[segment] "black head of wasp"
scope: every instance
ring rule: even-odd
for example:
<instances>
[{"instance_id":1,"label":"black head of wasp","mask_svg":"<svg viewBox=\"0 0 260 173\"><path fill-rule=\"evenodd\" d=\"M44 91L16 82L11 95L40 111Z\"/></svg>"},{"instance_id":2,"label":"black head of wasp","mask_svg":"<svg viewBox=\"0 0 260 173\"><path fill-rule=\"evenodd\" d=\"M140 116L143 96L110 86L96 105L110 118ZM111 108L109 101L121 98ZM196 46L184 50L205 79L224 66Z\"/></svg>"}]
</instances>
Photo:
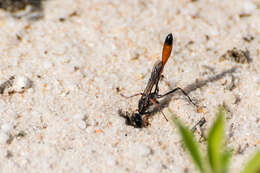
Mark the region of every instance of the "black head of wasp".
<instances>
[{"instance_id":1,"label":"black head of wasp","mask_svg":"<svg viewBox=\"0 0 260 173\"><path fill-rule=\"evenodd\" d=\"M189 101L195 105L190 98L186 92L182 89L178 87L162 95L159 94L159 89L158 84L162 75L163 69L171 53L173 42L173 38L172 33L168 34L165 40L162 53L162 60L157 61L154 65L152 72L146 87L143 93L139 93L128 97L122 94L120 95L126 98L130 98L141 94L141 98L139 99L137 111L131 115L127 112L124 116L121 112L120 115L126 119L126 123L137 128L147 127L149 124L148 119L152 113L152 111L150 111L151 106L153 105L159 108L159 110L163 115L165 117L166 121L168 121L166 117L160 109L158 100L156 99L166 96L179 90L189 99Z\"/></svg>"}]
</instances>

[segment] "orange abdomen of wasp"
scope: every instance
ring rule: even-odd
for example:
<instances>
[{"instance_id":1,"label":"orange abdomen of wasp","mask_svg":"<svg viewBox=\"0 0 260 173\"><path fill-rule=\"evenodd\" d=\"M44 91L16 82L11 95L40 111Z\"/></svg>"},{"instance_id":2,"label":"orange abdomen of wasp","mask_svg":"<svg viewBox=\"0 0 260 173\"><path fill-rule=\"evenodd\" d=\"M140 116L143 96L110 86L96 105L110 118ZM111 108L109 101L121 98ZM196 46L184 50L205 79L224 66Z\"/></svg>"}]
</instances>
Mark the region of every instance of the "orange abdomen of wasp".
<instances>
[{"instance_id":1,"label":"orange abdomen of wasp","mask_svg":"<svg viewBox=\"0 0 260 173\"><path fill-rule=\"evenodd\" d=\"M168 34L165 40L162 53L162 66L161 73L163 69L163 68L167 61L170 56L172 48L173 41L173 37L171 33L169 34Z\"/></svg>"},{"instance_id":2,"label":"orange abdomen of wasp","mask_svg":"<svg viewBox=\"0 0 260 173\"><path fill-rule=\"evenodd\" d=\"M167 61L170 56L172 48L172 45L164 45L162 55L162 61L163 67L165 65Z\"/></svg>"}]
</instances>

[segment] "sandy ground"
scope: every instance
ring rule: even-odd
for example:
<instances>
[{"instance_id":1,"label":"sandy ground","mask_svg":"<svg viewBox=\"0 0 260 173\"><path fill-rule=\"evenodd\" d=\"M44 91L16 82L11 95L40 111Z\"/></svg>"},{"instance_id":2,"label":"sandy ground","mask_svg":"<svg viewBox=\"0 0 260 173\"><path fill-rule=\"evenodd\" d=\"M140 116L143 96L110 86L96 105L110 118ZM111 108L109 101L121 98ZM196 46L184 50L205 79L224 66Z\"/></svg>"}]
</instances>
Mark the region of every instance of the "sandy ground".
<instances>
[{"instance_id":1,"label":"sandy ground","mask_svg":"<svg viewBox=\"0 0 260 173\"><path fill-rule=\"evenodd\" d=\"M169 32L174 34L174 45L173 52L164 70L164 80L160 82L160 94L178 86L184 88L189 94L203 109L200 113L180 94L173 95L169 104L163 111L170 120L171 116L169 109L191 128L203 115L207 121L204 127L206 132L214 120L218 105L224 104L228 110L226 118L226 133L228 146L234 149L231 167L231 172L238 172L250 155L260 148L260 4L260 0L236 0L216 1L212 0L152 1L124 1L49 0L43 2L41 18L37 19L22 13L20 19L5 10L0 10L0 84L14 76L13 80L9 81L0 97L0 172L197 172L184 150L176 128L158 113L151 118L149 128L137 129L126 125L123 118L119 117L118 110L136 110L139 97L124 99L119 94L131 95L143 91L149 77L153 64L160 58L164 39ZM232 57L220 58L224 53L235 48L249 53L251 62L240 63L232 61Z\"/></svg>"}]
</instances>

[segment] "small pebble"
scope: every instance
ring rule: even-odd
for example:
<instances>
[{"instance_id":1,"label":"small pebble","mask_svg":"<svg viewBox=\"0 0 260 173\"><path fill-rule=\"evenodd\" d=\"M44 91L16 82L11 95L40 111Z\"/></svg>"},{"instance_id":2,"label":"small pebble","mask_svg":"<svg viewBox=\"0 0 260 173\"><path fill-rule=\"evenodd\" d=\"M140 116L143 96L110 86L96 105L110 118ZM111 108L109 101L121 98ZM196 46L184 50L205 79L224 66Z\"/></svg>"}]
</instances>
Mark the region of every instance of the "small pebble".
<instances>
[{"instance_id":1,"label":"small pebble","mask_svg":"<svg viewBox=\"0 0 260 173\"><path fill-rule=\"evenodd\" d=\"M81 129L85 129L86 128L86 124L85 121L79 121L78 123L78 127Z\"/></svg>"},{"instance_id":2,"label":"small pebble","mask_svg":"<svg viewBox=\"0 0 260 173\"><path fill-rule=\"evenodd\" d=\"M203 111L203 107L198 107L197 109L197 113L202 113Z\"/></svg>"},{"instance_id":3,"label":"small pebble","mask_svg":"<svg viewBox=\"0 0 260 173\"><path fill-rule=\"evenodd\" d=\"M95 132L96 134L103 133L103 130L102 129L99 129L95 130Z\"/></svg>"},{"instance_id":4,"label":"small pebble","mask_svg":"<svg viewBox=\"0 0 260 173\"><path fill-rule=\"evenodd\" d=\"M17 92L23 92L24 90L29 88L32 87L32 81L28 78L24 76L16 76L14 82L13 86L13 90Z\"/></svg>"}]
</instances>

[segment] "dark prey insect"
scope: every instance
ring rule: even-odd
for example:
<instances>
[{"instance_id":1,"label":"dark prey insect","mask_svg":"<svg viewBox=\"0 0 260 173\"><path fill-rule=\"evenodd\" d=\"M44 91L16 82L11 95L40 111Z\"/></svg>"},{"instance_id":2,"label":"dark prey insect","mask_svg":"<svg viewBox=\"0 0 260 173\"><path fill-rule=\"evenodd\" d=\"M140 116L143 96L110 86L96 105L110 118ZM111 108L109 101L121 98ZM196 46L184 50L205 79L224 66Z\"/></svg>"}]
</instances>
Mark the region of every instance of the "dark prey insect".
<instances>
[{"instance_id":1,"label":"dark prey insect","mask_svg":"<svg viewBox=\"0 0 260 173\"><path fill-rule=\"evenodd\" d=\"M160 109L158 100L156 99L166 96L179 90L186 96L191 103L195 105L185 91L179 87L176 88L162 95L159 94L159 89L158 84L162 75L162 72L165 65L167 61L170 56L172 48L173 38L172 33L168 34L165 40L162 53L162 61L158 60L155 64L153 68L152 72L147 85L143 93L139 93L128 97L122 94L120 95L126 98L130 98L141 94L141 98L139 99L137 112L136 112L131 115L127 112L124 116L121 112L120 115L126 119L126 123L137 128L140 128L145 127L149 125L148 118L151 116L152 112L150 109L152 105L153 105L159 108L159 110L163 115L167 121L168 121L164 114L163 113Z\"/></svg>"}]
</instances>

